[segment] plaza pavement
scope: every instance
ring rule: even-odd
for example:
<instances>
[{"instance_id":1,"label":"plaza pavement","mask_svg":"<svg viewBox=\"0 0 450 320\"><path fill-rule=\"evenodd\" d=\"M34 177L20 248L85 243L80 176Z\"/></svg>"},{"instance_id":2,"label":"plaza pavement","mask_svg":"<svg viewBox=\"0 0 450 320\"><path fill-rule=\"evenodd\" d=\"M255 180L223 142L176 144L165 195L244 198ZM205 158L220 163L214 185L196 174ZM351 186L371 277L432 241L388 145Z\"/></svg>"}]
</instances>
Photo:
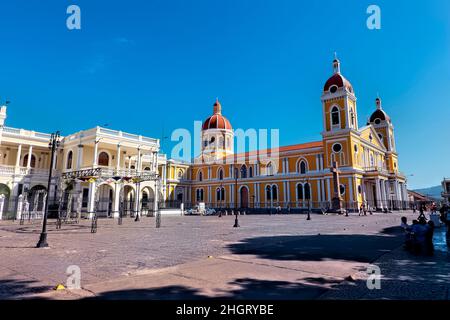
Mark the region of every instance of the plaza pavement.
<instances>
[{"instance_id":1,"label":"plaza pavement","mask_svg":"<svg viewBox=\"0 0 450 320\"><path fill-rule=\"evenodd\" d=\"M403 238L398 226L401 215L416 218L417 214L403 212L359 217L354 215L349 217L312 215L312 221L306 221L306 215L276 215L240 216L240 228L233 228L234 217L202 217L196 216L174 217L162 217L162 228L155 229L155 219L145 217L138 223L127 217L121 227L112 219L99 220L98 233L90 233L90 221L83 221L78 225L63 225L62 230L56 230L54 222L50 223L48 238L50 249L34 249L39 236L40 225L27 223L21 226L16 222L0 221L0 299L40 298L47 299L202 299L206 298L259 299L448 299L449 277L447 247L441 244L434 258L413 257L400 248ZM51 290L57 283L66 284L66 268L75 264L81 268L81 290ZM366 269L372 263L380 266L382 274L381 290L368 290L366 284Z\"/></svg>"}]
</instances>

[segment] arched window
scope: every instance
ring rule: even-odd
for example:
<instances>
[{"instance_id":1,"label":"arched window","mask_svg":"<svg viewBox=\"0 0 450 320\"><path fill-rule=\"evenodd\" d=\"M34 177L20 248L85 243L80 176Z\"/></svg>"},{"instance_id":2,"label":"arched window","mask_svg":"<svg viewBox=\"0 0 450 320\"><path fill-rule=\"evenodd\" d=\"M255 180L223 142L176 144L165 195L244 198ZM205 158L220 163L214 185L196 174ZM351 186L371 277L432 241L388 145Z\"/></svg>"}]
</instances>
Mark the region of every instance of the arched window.
<instances>
[{"instance_id":1,"label":"arched window","mask_svg":"<svg viewBox=\"0 0 450 320\"><path fill-rule=\"evenodd\" d=\"M36 166L36 157L33 155L31 155L30 167L33 168L37 167ZM28 159L29 155L30 154L25 155L23 159L23 163L22 165L23 167L27 167L28 163Z\"/></svg>"},{"instance_id":2,"label":"arched window","mask_svg":"<svg viewBox=\"0 0 450 320\"><path fill-rule=\"evenodd\" d=\"M267 201L269 201L270 202L272 198L271 188L272 187L268 186L266 188L266 197Z\"/></svg>"},{"instance_id":3,"label":"arched window","mask_svg":"<svg viewBox=\"0 0 450 320\"><path fill-rule=\"evenodd\" d=\"M196 194L197 201L203 201L204 195L203 189L197 189Z\"/></svg>"},{"instance_id":4,"label":"arched window","mask_svg":"<svg viewBox=\"0 0 450 320\"><path fill-rule=\"evenodd\" d=\"M352 108L350 112L351 124L352 128L353 128L357 127L355 125L355 114Z\"/></svg>"},{"instance_id":5,"label":"arched window","mask_svg":"<svg viewBox=\"0 0 450 320\"><path fill-rule=\"evenodd\" d=\"M98 157L98 165L103 166L109 166L109 155L105 152L101 152Z\"/></svg>"},{"instance_id":6,"label":"arched window","mask_svg":"<svg viewBox=\"0 0 450 320\"><path fill-rule=\"evenodd\" d=\"M331 111L331 119L332 125L339 125L340 121L339 108L335 106L334 106Z\"/></svg>"},{"instance_id":7,"label":"arched window","mask_svg":"<svg viewBox=\"0 0 450 320\"><path fill-rule=\"evenodd\" d=\"M217 201L224 201L225 199L225 188L221 187L223 188L217 188L216 191L216 197Z\"/></svg>"},{"instance_id":8,"label":"arched window","mask_svg":"<svg viewBox=\"0 0 450 320\"><path fill-rule=\"evenodd\" d=\"M297 200L304 200L303 185L299 183L297 186Z\"/></svg>"},{"instance_id":9,"label":"arched window","mask_svg":"<svg viewBox=\"0 0 450 320\"><path fill-rule=\"evenodd\" d=\"M275 202L278 198L278 196L277 187L278 186L274 185L272 187L272 198Z\"/></svg>"},{"instance_id":10,"label":"arched window","mask_svg":"<svg viewBox=\"0 0 450 320\"><path fill-rule=\"evenodd\" d=\"M151 170L150 167L146 167L145 166L144 171L150 171Z\"/></svg>"},{"instance_id":11,"label":"arched window","mask_svg":"<svg viewBox=\"0 0 450 320\"><path fill-rule=\"evenodd\" d=\"M345 185L341 184L339 190L340 190L340 194L341 196L345 194L346 189Z\"/></svg>"},{"instance_id":12,"label":"arched window","mask_svg":"<svg viewBox=\"0 0 450 320\"><path fill-rule=\"evenodd\" d=\"M301 174L306 174L307 170L307 165L305 161L303 160L301 160L298 167L298 172Z\"/></svg>"},{"instance_id":13,"label":"arched window","mask_svg":"<svg viewBox=\"0 0 450 320\"><path fill-rule=\"evenodd\" d=\"M72 168L73 152L71 151L69 151L67 157L66 169L72 169Z\"/></svg>"},{"instance_id":14,"label":"arched window","mask_svg":"<svg viewBox=\"0 0 450 320\"><path fill-rule=\"evenodd\" d=\"M242 165L241 168L241 178L247 178L247 169L246 165Z\"/></svg>"},{"instance_id":15,"label":"arched window","mask_svg":"<svg viewBox=\"0 0 450 320\"><path fill-rule=\"evenodd\" d=\"M221 180L223 180L223 169L219 169L218 179Z\"/></svg>"},{"instance_id":16,"label":"arched window","mask_svg":"<svg viewBox=\"0 0 450 320\"><path fill-rule=\"evenodd\" d=\"M249 168L249 178L252 178L253 176L253 169L251 165Z\"/></svg>"},{"instance_id":17,"label":"arched window","mask_svg":"<svg viewBox=\"0 0 450 320\"><path fill-rule=\"evenodd\" d=\"M304 195L306 200L311 200L311 189L309 184L308 183L304 185Z\"/></svg>"},{"instance_id":18,"label":"arched window","mask_svg":"<svg viewBox=\"0 0 450 320\"><path fill-rule=\"evenodd\" d=\"M183 171L181 170L179 170L178 173L178 179L182 179L183 175Z\"/></svg>"},{"instance_id":19,"label":"arched window","mask_svg":"<svg viewBox=\"0 0 450 320\"><path fill-rule=\"evenodd\" d=\"M203 176L202 171L199 171L198 176L198 181L202 181L203 180Z\"/></svg>"}]
</instances>

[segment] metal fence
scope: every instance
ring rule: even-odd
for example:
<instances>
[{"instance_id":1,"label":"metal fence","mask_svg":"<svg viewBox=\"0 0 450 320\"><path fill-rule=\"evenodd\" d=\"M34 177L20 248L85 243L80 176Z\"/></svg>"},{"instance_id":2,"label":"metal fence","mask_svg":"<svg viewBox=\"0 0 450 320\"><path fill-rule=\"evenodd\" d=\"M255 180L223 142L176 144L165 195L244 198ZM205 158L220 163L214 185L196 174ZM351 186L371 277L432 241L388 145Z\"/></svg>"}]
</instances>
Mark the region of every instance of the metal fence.
<instances>
[{"instance_id":1,"label":"metal fence","mask_svg":"<svg viewBox=\"0 0 450 320\"><path fill-rule=\"evenodd\" d=\"M91 218L94 214L98 218L126 217L135 218L137 213L141 216L155 216L155 207L153 200L140 201L139 206L137 208L134 201L120 201L119 205L118 212L114 212L114 203L109 199L98 199L95 204L94 213L87 212L86 204L82 204L78 197L67 195L62 195L61 200L50 199L48 206L48 219L58 219L64 222L74 222L84 218ZM331 208L331 203L327 201L323 202L309 201L297 201L293 202L257 202L242 206L236 203L222 202L205 203L205 207L213 209L217 211L232 210L244 210L249 214L294 213L306 213L310 211L314 213L323 213ZM22 220L33 220L42 219L44 203L42 196L38 200L29 201L29 208L19 207L19 197L10 197L4 201L2 220L14 220L19 218ZM390 212L419 209L424 203L420 202L398 201L368 201L362 208L361 203L355 202L342 202L342 208L350 212L356 213L364 210L367 212ZM191 209L198 209L199 202L183 202L176 200L158 201L157 209L181 209L182 205L185 212ZM17 214L18 209L22 210L21 214Z\"/></svg>"}]
</instances>

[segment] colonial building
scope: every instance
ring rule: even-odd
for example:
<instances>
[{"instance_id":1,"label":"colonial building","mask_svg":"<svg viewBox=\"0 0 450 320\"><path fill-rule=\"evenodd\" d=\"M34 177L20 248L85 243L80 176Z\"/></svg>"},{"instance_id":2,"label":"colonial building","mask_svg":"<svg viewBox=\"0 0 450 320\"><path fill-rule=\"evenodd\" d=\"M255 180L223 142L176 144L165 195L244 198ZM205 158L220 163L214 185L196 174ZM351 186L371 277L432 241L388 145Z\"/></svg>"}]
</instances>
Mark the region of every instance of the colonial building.
<instances>
[{"instance_id":1,"label":"colonial building","mask_svg":"<svg viewBox=\"0 0 450 320\"><path fill-rule=\"evenodd\" d=\"M160 184L158 166L164 167L166 160L164 155L159 155L159 140L100 127L82 131L60 138L60 145L53 160L53 172L50 189L47 196L47 187L51 157L49 146L50 134L8 127L4 125L6 117L7 107L2 105L0 112L0 208L2 218L19 218L25 202L29 215L41 215L45 201L57 206L58 210L92 217L95 211L98 215L118 217L119 211L133 213L139 210L153 210L158 198L164 189Z\"/></svg>"},{"instance_id":2,"label":"colonial building","mask_svg":"<svg viewBox=\"0 0 450 320\"><path fill-rule=\"evenodd\" d=\"M398 156L396 148L393 122L384 110L381 99L377 97L375 101L375 109L365 126L359 127L356 95L351 84L341 73L339 59L334 59L333 64L333 73L324 85L321 98L323 118L322 140L282 147L276 150L277 158L267 157L273 150L256 151L239 154L233 154L233 129L231 123L222 113L222 107L219 101L214 104L212 115L206 119L202 127L202 152L193 162L191 168L190 196L188 201L195 203L203 202L212 207L270 208L278 206L293 209L309 207L327 209L331 207L334 195L333 163L337 163L339 175L339 196L347 209L356 210L363 203L375 209L382 210L398 209L406 206L408 199L405 175L399 171ZM186 184L179 185L186 189Z\"/></svg>"}]
</instances>

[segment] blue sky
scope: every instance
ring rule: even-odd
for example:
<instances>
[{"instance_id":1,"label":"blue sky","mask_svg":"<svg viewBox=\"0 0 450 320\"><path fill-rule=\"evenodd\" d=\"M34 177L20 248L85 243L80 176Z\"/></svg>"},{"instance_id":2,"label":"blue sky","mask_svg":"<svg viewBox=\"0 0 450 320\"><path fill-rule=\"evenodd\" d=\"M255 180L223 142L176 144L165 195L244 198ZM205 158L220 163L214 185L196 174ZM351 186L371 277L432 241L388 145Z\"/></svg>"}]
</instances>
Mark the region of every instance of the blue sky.
<instances>
[{"instance_id":1,"label":"blue sky","mask_svg":"<svg viewBox=\"0 0 450 320\"><path fill-rule=\"evenodd\" d=\"M322 127L321 92L324 83L331 74L331 61L336 50L342 63L342 72L353 84L358 100L358 111L361 126L374 109L374 99L379 91L386 111L394 121L401 170L410 176L410 187L424 187L439 184L443 176L450 176L450 2L446 0L424 1L325 1L261 1L254 0L152 1L46 0L18 0L0 3L0 29L1 49L0 98L12 100L8 110L7 125L47 132L60 130L65 134L99 125L159 138L164 130L167 136L176 128L193 129L193 120L204 120L211 113L214 100L218 96L222 102L223 112L236 128L279 128L281 145L320 140ZM82 15L82 29L71 31L66 28L66 8L71 4L80 5ZM371 3L381 7L382 30L369 30L366 26L366 9ZM170 142L166 140L165 149L170 151Z\"/></svg>"}]
</instances>

